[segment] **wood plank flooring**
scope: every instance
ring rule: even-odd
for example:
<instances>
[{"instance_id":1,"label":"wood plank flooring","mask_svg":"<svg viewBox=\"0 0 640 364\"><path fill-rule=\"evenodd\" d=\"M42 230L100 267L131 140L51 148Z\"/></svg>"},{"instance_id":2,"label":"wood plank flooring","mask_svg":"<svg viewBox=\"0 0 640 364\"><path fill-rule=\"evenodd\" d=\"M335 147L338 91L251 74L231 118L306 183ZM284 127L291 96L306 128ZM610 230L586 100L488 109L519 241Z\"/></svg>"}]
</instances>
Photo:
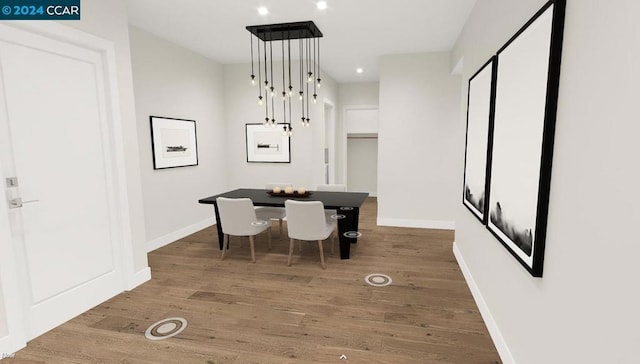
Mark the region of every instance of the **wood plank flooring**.
<instances>
[{"instance_id":1,"label":"wood plank flooring","mask_svg":"<svg viewBox=\"0 0 640 364\"><path fill-rule=\"evenodd\" d=\"M369 198L362 207L360 222L363 235L352 249L352 260L340 260L337 245L335 255L329 255L329 242L325 249L327 269L321 270L316 243L303 244L302 252L295 251L292 266L287 268L288 240L274 229L273 249L268 251L264 233L256 238L256 263L251 265L248 240L240 247L238 238L232 238L226 261L221 261L214 227L208 228L150 253L149 260L153 279L134 290L121 294L32 341L6 363L244 363L465 363L501 363L497 353L452 253L453 231L379 227L375 226L377 205L374 198ZM176 316L186 318L188 327L175 337L159 341L146 340L143 332L152 324L162 319ZM364 277L372 272L392 276L393 284L385 287L372 287L364 283ZM339 359L342 353L349 358L345 362Z\"/></svg>"}]
</instances>

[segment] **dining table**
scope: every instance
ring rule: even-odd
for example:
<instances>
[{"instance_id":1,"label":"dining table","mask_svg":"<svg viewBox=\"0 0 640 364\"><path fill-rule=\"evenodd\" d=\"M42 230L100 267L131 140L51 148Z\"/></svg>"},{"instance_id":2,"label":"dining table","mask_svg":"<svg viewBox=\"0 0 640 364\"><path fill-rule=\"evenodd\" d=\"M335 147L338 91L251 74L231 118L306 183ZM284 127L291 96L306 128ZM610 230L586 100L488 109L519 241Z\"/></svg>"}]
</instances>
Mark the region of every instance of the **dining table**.
<instances>
[{"instance_id":1,"label":"dining table","mask_svg":"<svg viewBox=\"0 0 640 364\"><path fill-rule=\"evenodd\" d=\"M197 202L204 204L211 204L214 208L218 237L219 249L223 249L224 236L221 225L221 220L216 201L217 197L236 198L250 198L255 206L285 207L285 200L291 199L301 201L321 201L326 210L337 210L334 218L337 222L338 233L340 245L340 259L350 259L351 244L356 244L358 237L362 234L358 231L359 219L359 210L369 193L363 192L307 191L303 194L295 193L274 193L270 190L264 189L240 188L201 199Z\"/></svg>"}]
</instances>

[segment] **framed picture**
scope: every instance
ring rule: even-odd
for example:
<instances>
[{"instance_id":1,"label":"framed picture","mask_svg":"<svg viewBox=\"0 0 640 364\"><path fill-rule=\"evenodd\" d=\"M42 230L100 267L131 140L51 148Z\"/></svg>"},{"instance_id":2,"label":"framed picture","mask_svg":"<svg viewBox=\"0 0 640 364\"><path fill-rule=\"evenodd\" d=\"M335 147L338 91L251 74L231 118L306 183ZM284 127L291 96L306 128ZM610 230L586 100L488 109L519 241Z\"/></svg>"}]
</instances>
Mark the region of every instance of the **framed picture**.
<instances>
[{"instance_id":1,"label":"framed picture","mask_svg":"<svg viewBox=\"0 0 640 364\"><path fill-rule=\"evenodd\" d=\"M490 175L489 216L487 227L520 263L534 276L542 277L549 196L559 79L565 4L565 0L551 0L497 52L495 110Z\"/></svg>"},{"instance_id":2,"label":"framed picture","mask_svg":"<svg viewBox=\"0 0 640 364\"><path fill-rule=\"evenodd\" d=\"M467 119L465 154L463 204L484 224L486 220L486 210L489 192L487 180L489 165L488 161L490 154L494 111L495 77L495 67L494 56L488 61L469 79L468 92Z\"/></svg>"},{"instance_id":3,"label":"framed picture","mask_svg":"<svg viewBox=\"0 0 640 364\"><path fill-rule=\"evenodd\" d=\"M152 145L153 159L154 169L162 169L198 165L196 126L195 120L191 120L161 117L157 116L150 116Z\"/></svg>"},{"instance_id":4,"label":"framed picture","mask_svg":"<svg viewBox=\"0 0 640 364\"><path fill-rule=\"evenodd\" d=\"M285 124L277 124L275 128L261 124L254 124L248 123L246 126L246 140L247 162L272 163L290 163L290 138L283 134L283 128Z\"/></svg>"}]
</instances>

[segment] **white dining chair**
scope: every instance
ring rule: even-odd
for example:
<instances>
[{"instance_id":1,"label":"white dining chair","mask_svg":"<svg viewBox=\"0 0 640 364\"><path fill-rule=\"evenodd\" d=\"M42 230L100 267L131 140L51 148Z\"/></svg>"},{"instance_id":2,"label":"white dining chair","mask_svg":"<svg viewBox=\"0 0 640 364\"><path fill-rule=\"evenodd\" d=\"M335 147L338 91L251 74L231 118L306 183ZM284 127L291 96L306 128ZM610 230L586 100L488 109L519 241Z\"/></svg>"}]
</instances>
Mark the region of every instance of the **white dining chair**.
<instances>
[{"instance_id":1,"label":"white dining chair","mask_svg":"<svg viewBox=\"0 0 640 364\"><path fill-rule=\"evenodd\" d=\"M287 229L290 242L288 262L288 266L291 266L292 252L293 254L295 240L306 241L317 241L319 250L321 265L323 269L326 269L323 251L323 241L330 237L335 228L332 224L327 222L324 212L324 204L320 201L305 201L285 200L285 206L287 217Z\"/></svg>"},{"instance_id":2,"label":"white dining chair","mask_svg":"<svg viewBox=\"0 0 640 364\"><path fill-rule=\"evenodd\" d=\"M285 209L281 207L261 206L255 207L256 213L259 219L266 220L279 220L279 236L282 236L283 225L283 221L286 216ZM280 187L284 191L285 187L293 185L290 183L267 183L264 187L268 190L273 190L274 187Z\"/></svg>"},{"instance_id":3,"label":"white dining chair","mask_svg":"<svg viewBox=\"0 0 640 364\"><path fill-rule=\"evenodd\" d=\"M252 263L255 263L255 257L254 236L267 230L268 234L268 246L271 250L271 235L270 231L271 225L271 221L258 219L251 199L247 198L240 198L234 199L230 198L218 197L216 201L219 213L221 226L224 236L224 241L221 259L224 260L226 252L228 248L230 236L249 237Z\"/></svg>"},{"instance_id":4,"label":"white dining chair","mask_svg":"<svg viewBox=\"0 0 640 364\"><path fill-rule=\"evenodd\" d=\"M346 192L346 185L342 184L326 184L322 185L318 185L317 187L317 191L338 192ZM331 216L333 215L337 215L337 211L335 210L325 210L328 220L332 220Z\"/></svg>"},{"instance_id":5,"label":"white dining chair","mask_svg":"<svg viewBox=\"0 0 640 364\"><path fill-rule=\"evenodd\" d=\"M346 192L346 185L342 184L325 184L317 186L317 191L340 192ZM338 218L341 214L336 210L331 209L329 210L325 210L326 220L334 224L335 230L335 234L338 235L338 230L337 226L338 222ZM333 244L331 253L333 254Z\"/></svg>"}]
</instances>

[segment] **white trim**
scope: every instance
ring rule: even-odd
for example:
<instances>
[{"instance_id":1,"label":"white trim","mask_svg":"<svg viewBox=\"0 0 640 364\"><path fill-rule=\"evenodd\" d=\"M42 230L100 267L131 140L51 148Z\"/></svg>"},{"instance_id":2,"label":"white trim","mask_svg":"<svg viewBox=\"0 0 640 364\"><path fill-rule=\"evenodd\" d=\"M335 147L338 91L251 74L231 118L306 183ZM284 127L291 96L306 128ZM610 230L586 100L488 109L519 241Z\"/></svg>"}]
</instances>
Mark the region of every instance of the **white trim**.
<instances>
[{"instance_id":1,"label":"white trim","mask_svg":"<svg viewBox=\"0 0 640 364\"><path fill-rule=\"evenodd\" d=\"M323 172L325 167L324 158L324 145L329 149L328 157L329 163L329 168L327 172L329 184L334 184L337 170L336 165L336 144L337 139L336 126L336 108L334 102L325 97L323 100L323 118L325 125L324 124L323 141ZM327 108L327 104L330 108L330 114L326 116L325 112ZM328 134L330 140L326 140ZM324 184L326 181L322 180Z\"/></svg>"},{"instance_id":2,"label":"white trim","mask_svg":"<svg viewBox=\"0 0 640 364\"><path fill-rule=\"evenodd\" d=\"M146 244L147 252L150 252L157 249L167 245L203 229L211 226L215 224L215 217L211 217L186 227L180 229L160 237L147 242Z\"/></svg>"},{"instance_id":3,"label":"white trim","mask_svg":"<svg viewBox=\"0 0 640 364\"><path fill-rule=\"evenodd\" d=\"M127 291L131 291L132 290L138 286L150 280L151 278L151 271L150 267L145 267L145 268L135 273L133 277L131 277L127 284Z\"/></svg>"},{"instance_id":4,"label":"white trim","mask_svg":"<svg viewBox=\"0 0 640 364\"><path fill-rule=\"evenodd\" d=\"M418 219L407 219L387 218L377 217L377 225L380 226L403 227L412 228L439 229L450 230L455 230L455 221L426 220Z\"/></svg>"},{"instance_id":5,"label":"white trim","mask_svg":"<svg viewBox=\"0 0 640 364\"><path fill-rule=\"evenodd\" d=\"M468 286L477 305L487 328L501 359L504 364L509 364L516 363L501 332L491 313L489 308L483 297L481 292L474 279L455 241L453 242L453 253L460 267Z\"/></svg>"}]
</instances>

